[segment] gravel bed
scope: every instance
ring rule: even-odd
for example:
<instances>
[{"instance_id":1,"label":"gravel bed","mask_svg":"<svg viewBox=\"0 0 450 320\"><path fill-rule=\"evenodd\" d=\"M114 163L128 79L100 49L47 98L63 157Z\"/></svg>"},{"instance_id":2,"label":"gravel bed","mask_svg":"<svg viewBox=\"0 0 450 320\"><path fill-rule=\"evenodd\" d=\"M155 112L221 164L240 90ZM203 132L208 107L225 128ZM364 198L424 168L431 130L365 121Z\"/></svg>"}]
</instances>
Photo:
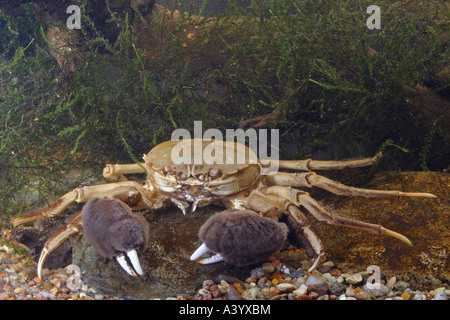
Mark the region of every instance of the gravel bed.
<instances>
[{"instance_id":1,"label":"gravel bed","mask_svg":"<svg viewBox=\"0 0 450 320\"><path fill-rule=\"evenodd\" d=\"M306 271L308 267L307 263L303 263L301 268L293 268L284 262L308 258L302 250L293 247L275 256L271 260L252 270L245 281L230 276L220 275L214 280L205 280L195 295L178 294L177 296L160 298L164 300L319 300L447 300L450 295L450 289L443 287L428 291L416 290L403 281L399 281L394 277L385 278L382 274L375 279L376 273L370 273L366 270L359 272L345 273L334 265L333 261L326 261L311 273ZM78 267L74 265L59 269L44 269L42 273L42 279L36 278L36 264L18 242L13 244L7 240L8 230L2 229L0 233L0 300L117 300L121 298L101 294L84 283ZM371 268L377 270L376 265Z\"/></svg>"},{"instance_id":2,"label":"gravel bed","mask_svg":"<svg viewBox=\"0 0 450 320\"><path fill-rule=\"evenodd\" d=\"M403 281L397 281L396 277L385 278L382 274L376 280L373 272L364 271L352 273L344 273L336 267L332 261L325 262L312 272L307 272L301 268L295 269L283 263L283 259L292 255L297 257L304 256L303 251L293 247L289 250L281 253L275 257L273 261L266 262L251 271L249 277L244 281L231 277L221 276L217 279L204 281L201 288L194 296L180 295L166 299L199 300L212 300L216 299L225 300L446 300L450 295L450 289L443 287L427 292L410 288L409 284ZM379 270L378 266L371 266L373 270Z\"/></svg>"}]
</instances>

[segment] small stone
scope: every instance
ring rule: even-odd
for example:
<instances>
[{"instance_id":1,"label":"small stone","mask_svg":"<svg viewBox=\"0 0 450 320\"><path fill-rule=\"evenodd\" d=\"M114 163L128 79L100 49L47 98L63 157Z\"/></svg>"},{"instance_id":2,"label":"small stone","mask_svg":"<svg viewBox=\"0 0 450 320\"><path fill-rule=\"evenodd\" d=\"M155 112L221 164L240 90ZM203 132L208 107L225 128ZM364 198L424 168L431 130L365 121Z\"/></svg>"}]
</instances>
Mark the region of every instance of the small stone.
<instances>
[{"instance_id":1,"label":"small stone","mask_svg":"<svg viewBox=\"0 0 450 320\"><path fill-rule=\"evenodd\" d=\"M409 286L409 284L403 281L399 281L395 284L394 288L399 291L405 291Z\"/></svg>"},{"instance_id":2,"label":"small stone","mask_svg":"<svg viewBox=\"0 0 450 320\"><path fill-rule=\"evenodd\" d=\"M404 292L401 296L402 299L405 300L410 300L411 298L410 294L408 292Z\"/></svg>"},{"instance_id":3,"label":"small stone","mask_svg":"<svg viewBox=\"0 0 450 320\"><path fill-rule=\"evenodd\" d=\"M346 281L351 284L357 284L361 282L362 282L363 278L361 274L360 273L356 273L346 278Z\"/></svg>"},{"instance_id":4,"label":"small stone","mask_svg":"<svg viewBox=\"0 0 450 320\"><path fill-rule=\"evenodd\" d=\"M345 292L345 295L348 297L354 297L356 293L355 292L352 288L348 287L347 288Z\"/></svg>"},{"instance_id":5,"label":"small stone","mask_svg":"<svg viewBox=\"0 0 450 320\"><path fill-rule=\"evenodd\" d=\"M233 286L229 286L227 293L226 291L226 296L228 300L242 300L242 298L238 291Z\"/></svg>"},{"instance_id":6,"label":"small stone","mask_svg":"<svg viewBox=\"0 0 450 320\"><path fill-rule=\"evenodd\" d=\"M202 287L207 290L209 290L210 286L214 284L214 281L210 280L206 280L202 282L204 283L203 284Z\"/></svg>"},{"instance_id":7,"label":"small stone","mask_svg":"<svg viewBox=\"0 0 450 320\"><path fill-rule=\"evenodd\" d=\"M341 276L342 272L338 269L332 269L331 271L330 269L330 274L333 276L337 277Z\"/></svg>"},{"instance_id":8,"label":"small stone","mask_svg":"<svg viewBox=\"0 0 450 320\"><path fill-rule=\"evenodd\" d=\"M253 269L250 271L250 275L255 277L260 277L265 276L266 271L264 271L262 267L261 268L257 268ZM272 265L271 263L268 264ZM270 271L269 273L271 273ZM264 267L264 264L263 265ZM273 269L273 266L272 267Z\"/></svg>"},{"instance_id":9,"label":"small stone","mask_svg":"<svg viewBox=\"0 0 450 320\"><path fill-rule=\"evenodd\" d=\"M8 300L10 298L10 294L7 292L1 292L0 295L0 300Z\"/></svg>"},{"instance_id":10,"label":"small stone","mask_svg":"<svg viewBox=\"0 0 450 320\"><path fill-rule=\"evenodd\" d=\"M431 299L434 300L447 300L447 297L445 291L440 290L442 291L437 291L435 296Z\"/></svg>"},{"instance_id":11,"label":"small stone","mask_svg":"<svg viewBox=\"0 0 450 320\"><path fill-rule=\"evenodd\" d=\"M324 281L319 278L315 277L317 276L312 275L310 276L309 276L306 282L306 285L308 286L317 285L315 286L322 284Z\"/></svg>"},{"instance_id":12,"label":"small stone","mask_svg":"<svg viewBox=\"0 0 450 320\"><path fill-rule=\"evenodd\" d=\"M427 300L426 294L425 296L422 292L417 292L414 296L413 300Z\"/></svg>"},{"instance_id":13,"label":"small stone","mask_svg":"<svg viewBox=\"0 0 450 320\"><path fill-rule=\"evenodd\" d=\"M391 290L384 285L380 284L376 283L378 284L367 284L363 286L363 290L368 293L374 295L375 297L379 297L385 295L387 295L390 291Z\"/></svg>"},{"instance_id":14,"label":"small stone","mask_svg":"<svg viewBox=\"0 0 450 320\"><path fill-rule=\"evenodd\" d=\"M210 286L210 291L212 295L213 298L218 298L220 296L221 292L218 285L215 284Z\"/></svg>"},{"instance_id":15,"label":"small stone","mask_svg":"<svg viewBox=\"0 0 450 320\"><path fill-rule=\"evenodd\" d=\"M309 295L311 298L312 299L316 299L320 296L319 295L317 292L313 291L309 293Z\"/></svg>"},{"instance_id":16,"label":"small stone","mask_svg":"<svg viewBox=\"0 0 450 320\"><path fill-rule=\"evenodd\" d=\"M276 278L275 278L270 281L272 281L272 285L275 286L277 286L279 282L280 281Z\"/></svg>"},{"instance_id":17,"label":"small stone","mask_svg":"<svg viewBox=\"0 0 450 320\"><path fill-rule=\"evenodd\" d=\"M305 275L305 271L303 269L299 269L297 270L292 272L291 274L291 278L300 278L304 276Z\"/></svg>"},{"instance_id":18,"label":"small stone","mask_svg":"<svg viewBox=\"0 0 450 320\"><path fill-rule=\"evenodd\" d=\"M345 291L347 287L344 284L334 283L329 288L330 293L336 295L338 295Z\"/></svg>"},{"instance_id":19,"label":"small stone","mask_svg":"<svg viewBox=\"0 0 450 320\"><path fill-rule=\"evenodd\" d=\"M25 292L26 294L26 290L24 288L18 287L14 289L14 293L17 294L23 294Z\"/></svg>"},{"instance_id":20,"label":"small stone","mask_svg":"<svg viewBox=\"0 0 450 320\"><path fill-rule=\"evenodd\" d=\"M325 273L321 275L327 280L325 281L327 281L332 284L333 284L337 282L336 278L329 273Z\"/></svg>"},{"instance_id":21,"label":"small stone","mask_svg":"<svg viewBox=\"0 0 450 320\"><path fill-rule=\"evenodd\" d=\"M396 277L394 277L396 276L392 277L387 281L386 286L388 288L391 290L393 289L397 281Z\"/></svg>"},{"instance_id":22,"label":"small stone","mask_svg":"<svg viewBox=\"0 0 450 320\"><path fill-rule=\"evenodd\" d=\"M355 296L356 300L373 300L376 298L373 295L367 292L363 291L356 293Z\"/></svg>"},{"instance_id":23,"label":"small stone","mask_svg":"<svg viewBox=\"0 0 450 320\"><path fill-rule=\"evenodd\" d=\"M203 288L199 290L198 293L200 296L204 297L208 295L210 293L209 290Z\"/></svg>"},{"instance_id":24,"label":"small stone","mask_svg":"<svg viewBox=\"0 0 450 320\"><path fill-rule=\"evenodd\" d=\"M263 297L263 298L268 299L272 298L271 297L271 293L269 288L267 287L263 288L262 289L260 292Z\"/></svg>"},{"instance_id":25,"label":"small stone","mask_svg":"<svg viewBox=\"0 0 450 320\"><path fill-rule=\"evenodd\" d=\"M226 294L226 293L228 290L229 286L225 286L221 284L217 286L219 287L218 288L221 294Z\"/></svg>"},{"instance_id":26,"label":"small stone","mask_svg":"<svg viewBox=\"0 0 450 320\"><path fill-rule=\"evenodd\" d=\"M345 294L343 294L339 296L338 299L339 300L347 300L347 298Z\"/></svg>"},{"instance_id":27,"label":"small stone","mask_svg":"<svg viewBox=\"0 0 450 320\"><path fill-rule=\"evenodd\" d=\"M301 284L299 288L293 291L294 294L298 296L301 296L306 295L308 288L309 287L304 284Z\"/></svg>"},{"instance_id":28,"label":"small stone","mask_svg":"<svg viewBox=\"0 0 450 320\"><path fill-rule=\"evenodd\" d=\"M325 295L328 291L328 284L325 282L317 286L317 293L322 296L323 295Z\"/></svg>"},{"instance_id":29,"label":"small stone","mask_svg":"<svg viewBox=\"0 0 450 320\"><path fill-rule=\"evenodd\" d=\"M101 294L95 294L95 297L94 295L95 300L103 300L104 296Z\"/></svg>"},{"instance_id":30,"label":"small stone","mask_svg":"<svg viewBox=\"0 0 450 320\"><path fill-rule=\"evenodd\" d=\"M36 283L41 283L43 280L40 278L36 277L32 279L34 280L33 281Z\"/></svg>"},{"instance_id":31,"label":"small stone","mask_svg":"<svg viewBox=\"0 0 450 320\"><path fill-rule=\"evenodd\" d=\"M276 286L276 289L283 293L287 292L291 292L297 289L296 286L290 283L281 283Z\"/></svg>"},{"instance_id":32,"label":"small stone","mask_svg":"<svg viewBox=\"0 0 450 320\"><path fill-rule=\"evenodd\" d=\"M334 263L330 261L327 261L317 267L318 270L322 273L326 273L330 271L333 266L334 268Z\"/></svg>"}]
</instances>

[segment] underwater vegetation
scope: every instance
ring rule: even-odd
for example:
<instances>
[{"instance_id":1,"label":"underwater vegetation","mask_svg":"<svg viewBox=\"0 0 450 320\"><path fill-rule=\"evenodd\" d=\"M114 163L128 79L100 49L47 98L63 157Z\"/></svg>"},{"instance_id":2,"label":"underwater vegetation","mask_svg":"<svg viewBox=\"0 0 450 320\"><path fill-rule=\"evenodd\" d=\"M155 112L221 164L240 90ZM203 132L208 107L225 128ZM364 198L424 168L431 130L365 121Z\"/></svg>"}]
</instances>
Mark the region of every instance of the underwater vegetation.
<instances>
[{"instance_id":1,"label":"underwater vegetation","mask_svg":"<svg viewBox=\"0 0 450 320\"><path fill-rule=\"evenodd\" d=\"M137 161L156 144L169 139L173 130L179 128L191 129L195 120L202 120L205 128L269 127L280 129L281 158L300 159L321 154L336 159L371 156L383 149L384 157L378 166L384 170L448 170L450 154L449 128L445 126L447 114L430 113L409 99L407 89L422 85L445 101L449 99L448 77L436 80L435 75L448 67L448 36L449 10L443 3L434 1L376 1L381 10L381 29L368 30L366 9L372 1L322 1L270 0L254 1L247 8L231 0L226 10L215 17L201 10L195 16L193 7L177 12L156 6L148 12L115 10L106 0L108 34L101 28L87 0L80 1L82 27L70 45L75 48L72 70L62 67L50 52L56 45L48 30L55 26L55 22L38 20L31 4L23 4L11 14L5 13L0 17L0 207L3 216L23 212L32 206L33 197L52 199L90 178L81 169L88 167L99 173L106 161L121 162ZM81 170L72 180L66 177L73 169Z\"/></svg>"}]
</instances>

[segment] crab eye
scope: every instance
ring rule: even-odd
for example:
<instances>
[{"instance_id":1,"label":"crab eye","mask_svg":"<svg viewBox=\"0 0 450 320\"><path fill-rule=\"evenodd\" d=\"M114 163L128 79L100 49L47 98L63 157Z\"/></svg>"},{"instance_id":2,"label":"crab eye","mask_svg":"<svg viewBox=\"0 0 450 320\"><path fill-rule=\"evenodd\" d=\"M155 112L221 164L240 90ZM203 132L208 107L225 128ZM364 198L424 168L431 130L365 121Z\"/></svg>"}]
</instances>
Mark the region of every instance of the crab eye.
<instances>
[{"instance_id":1,"label":"crab eye","mask_svg":"<svg viewBox=\"0 0 450 320\"><path fill-rule=\"evenodd\" d=\"M163 171L166 174L173 174L174 172L173 168L171 167L173 166L171 166L167 164L167 165L164 166Z\"/></svg>"},{"instance_id":2,"label":"crab eye","mask_svg":"<svg viewBox=\"0 0 450 320\"><path fill-rule=\"evenodd\" d=\"M223 173L222 172L219 168L211 168L210 170L209 168L208 175L212 178L216 178L221 177Z\"/></svg>"}]
</instances>

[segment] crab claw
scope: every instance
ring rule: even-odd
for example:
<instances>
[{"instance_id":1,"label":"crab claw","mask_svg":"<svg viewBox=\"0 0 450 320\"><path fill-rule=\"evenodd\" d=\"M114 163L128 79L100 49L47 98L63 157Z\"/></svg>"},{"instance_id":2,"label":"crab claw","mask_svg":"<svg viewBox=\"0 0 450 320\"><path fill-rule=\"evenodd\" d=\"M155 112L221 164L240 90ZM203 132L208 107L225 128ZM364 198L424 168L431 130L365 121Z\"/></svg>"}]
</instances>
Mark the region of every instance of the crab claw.
<instances>
[{"instance_id":1,"label":"crab claw","mask_svg":"<svg viewBox=\"0 0 450 320\"><path fill-rule=\"evenodd\" d=\"M144 274L138 258L138 251L142 251L147 247L149 227L147 222L143 216L132 212L130 208L124 203L116 199L106 198L102 199L96 198L88 201L82 210L83 228L83 232L97 252L102 256L106 258L115 258L122 268L131 276L136 277Z\"/></svg>"},{"instance_id":2,"label":"crab claw","mask_svg":"<svg viewBox=\"0 0 450 320\"><path fill-rule=\"evenodd\" d=\"M287 227L284 223L280 223L273 219L265 218L250 210L226 210L213 216L204 223L199 231L199 237L203 244L194 252L190 258L192 260L196 260L209 251L216 253L212 257L198 261L200 263L207 264L225 261L236 266L240 267L252 265L263 261L278 251L282 248L287 237Z\"/></svg>"}]
</instances>

